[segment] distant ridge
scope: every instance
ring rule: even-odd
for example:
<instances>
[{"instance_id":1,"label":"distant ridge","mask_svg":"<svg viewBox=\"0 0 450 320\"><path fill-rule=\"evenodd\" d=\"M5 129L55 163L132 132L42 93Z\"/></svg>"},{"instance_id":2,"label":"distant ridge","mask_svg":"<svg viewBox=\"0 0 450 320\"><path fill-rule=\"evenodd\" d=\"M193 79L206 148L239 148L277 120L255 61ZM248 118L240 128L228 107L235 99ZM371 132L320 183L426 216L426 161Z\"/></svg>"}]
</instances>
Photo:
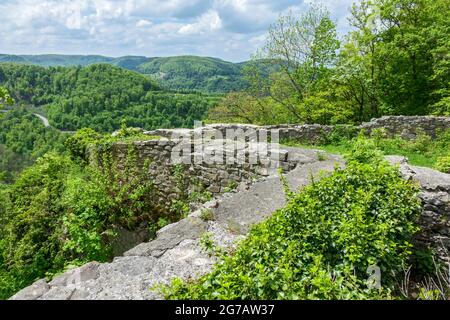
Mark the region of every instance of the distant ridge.
<instances>
[{"instance_id":1,"label":"distant ridge","mask_svg":"<svg viewBox=\"0 0 450 320\"><path fill-rule=\"evenodd\" d=\"M0 54L0 62L17 62L49 67L50 66L75 66L79 65L84 66L91 64L98 63L110 63L114 58L107 57L98 55L63 55L55 54L33 55L16 55Z\"/></svg>"},{"instance_id":2,"label":"distant ridge","mask_svg":"<svg viewBox=\"0 0 450 320\"><path fill-rule=\"evenodd\" d=\"M125 56L116 58L98 55L63 55L55 54L33 55L20 55L0 54L0 63L15 63L28 64L46 67L53 67L60 66L64 67L73 66L86 66L101 63L105 63L114 65L150 76L158 81L164 87L168 89L183 90L195 90L203 92L216 93L225 93L245 89L246 83L243 78L243 68L248 62L234 63L222 60L218 58L194 56L154 57L136 56Z\"/></svg>"}]
</instances>

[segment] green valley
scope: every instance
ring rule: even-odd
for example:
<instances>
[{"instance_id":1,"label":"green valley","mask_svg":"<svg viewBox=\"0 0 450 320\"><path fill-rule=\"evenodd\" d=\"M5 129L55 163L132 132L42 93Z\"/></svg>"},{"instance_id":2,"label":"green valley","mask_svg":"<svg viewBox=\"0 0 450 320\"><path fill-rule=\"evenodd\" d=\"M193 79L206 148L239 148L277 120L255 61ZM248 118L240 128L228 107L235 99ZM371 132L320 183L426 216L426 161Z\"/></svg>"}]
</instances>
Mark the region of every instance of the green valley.
<instances>
[{"instance_id":1,"label":"green valley","mask_svg":"<svg viewBox=\"0 0 450 320\"><path fill-rule=\"evenodd\" d=\"M92 128L98 131L111 132L119 128L122 120L126 120L127 125L149 129L165 127L189 127L193 125L194 120L203 119L208 109L217 101L217 97L198 93L184 93L172 92L161 89L155 81L138 73L107 64L97 64L84 67L53 67L47 68L29 65L7 64L0 64L0 84L9 90L16 103L37 108L48 117L51 125L58 129L72 131L86 127Z\"/></svg>"}]
</instances>

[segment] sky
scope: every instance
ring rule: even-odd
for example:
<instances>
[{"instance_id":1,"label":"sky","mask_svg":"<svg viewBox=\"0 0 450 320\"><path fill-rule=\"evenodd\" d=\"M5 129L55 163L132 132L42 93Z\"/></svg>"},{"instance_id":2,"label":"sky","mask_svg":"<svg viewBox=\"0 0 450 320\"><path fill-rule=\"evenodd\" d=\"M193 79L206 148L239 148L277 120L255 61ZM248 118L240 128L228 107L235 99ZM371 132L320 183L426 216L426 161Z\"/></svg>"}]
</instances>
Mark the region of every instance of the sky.
<instances>
[{"instance_id":1,"label":"sky","mask_svg":"<svg viewBox=\"0 0 450 320\"><path fill-rule=\"evenodd\" d=\"M0 0L0 53L17 54L98 54L116 57L127 55L138 55L150 57L161 56L189 55L212 56L235 62L248 60L255 51L264 44L268 27L275 22L280 14L284 14L291 10L296 14L305 10L308 0L70 0ZM329 10L333 19L337 23L338 33L342 35L349 29L347 20L352 0L323 0L322 2Z\"/></svg>"}]
</instances>

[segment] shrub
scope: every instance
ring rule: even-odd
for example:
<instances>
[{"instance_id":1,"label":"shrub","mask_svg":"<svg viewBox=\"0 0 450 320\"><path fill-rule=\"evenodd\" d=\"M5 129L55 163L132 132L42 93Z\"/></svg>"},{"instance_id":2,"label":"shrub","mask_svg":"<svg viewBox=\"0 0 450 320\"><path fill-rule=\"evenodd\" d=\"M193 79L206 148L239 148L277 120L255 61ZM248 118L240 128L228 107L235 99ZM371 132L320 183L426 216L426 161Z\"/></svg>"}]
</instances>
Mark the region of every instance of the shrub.
<instances>
[{"instance_id":1,"label":"shrub","mask_svg":"<svg viewBox=\"0 0 450 320\"><path fill-rule=\"evenodd\" d=\"M370 139L366 139L361 133L354 142L351 149L349 153L345 154L345 157L347 161L355 163L368 164L372 164L376 165L380 164L383 160L382 154L377 147L375 141Z\"/></svg>"},{"instance_id":2,"label":"shrub","mask_svg":"<svg viewBox=\"0 0 450 320\"><path fill-rule=\"evenodd\" d=\"M326 153L322 152L318 152L317 155L318 162L319 161L325 161L327 160L327 156Z\"/></svg>"},{"instance_id":3,"label":"shrub","mask_svg":"<svg viewBox=\"0 0 450 320\"><path fill-rule=\"evenodd\" d=\"M87 150L90 145L95 143L99 141L103 136L92 129L88 128L83 129L79 130L72 136L67 139L64 144L66 148L69 152L73 160L87 160Z\"/></svg>"},{"instance_id":4,"label":"shrub","mask_svg":"<svg viewBox=\"0 0 450 320\"><path fill-rule=\"evenodd\" d=\"M9 105L13 105L14 103L14 101L7 90L3 87L0 87L0 109L4 108L3 107L3 104Z\"/></svg>"},{"instance_id":5,"label":"shrub","mask_svg":"<svg viewBox=\"0 0 450 320\"><path fill-rule=\"evenodd\" d=\"M414 140L413 139L409 145L412 152L413 151L418 152L424 154L428 152L433 144L433 139L422 130L417 130L417 134Z\"/></svg>"},{"instance_id":6,"label":"shrub","mask_svg":"<svg viewBox=\"0 0 450 320\"><path fill-rule=\"evenodd\" d=\"M332 130L331 132L326 139L326 143L329 144L338 144L352 139L356 136L357 136L358 131L357 133L358 128L354 126L350 125L335 125Z\"/></svg>"},{"instance_id":7,"label":"shrub","mask_svg":"<svg viewBox=\"0 0 450 320\"><path fill-rule=\"evenodd\" d=\"M370 134L370 136L374 141L375 143L378 148L381 146L383 141L388 137L387 130L384 128L374 128Z\"/></svg>"},{"instance_id":8,"label":"shrub","mask_svg":"<svg viewBox=\"0 0 450 320\"><path fill-rule=\"evenodd\" d=\"M162 291L167 299L352 299L389 298L391 289L409 256L411 247L410 239L417 230L415 222L419 212L420 203L416 196L418 190L416 186L402 179L398 169L386 164L371 144L360 139L352 154L348 155L349 162L346 169L336 169L332 175L315 182L293 196L287 205L264 222L253 227L247 239L240 243L235 253L216 264L211 273L193 281L174 280L170 287L163 287ZM374 265L378 266L382 273L381 290L367 286L367 268Z\"/></svg>"},{"instance_id":9,"label":"shrub","mask_svg":"<svg viewBox=\"0 0 450 320\"><path fill-rule=\"evenodd\" d=\"M435 169L445 173L449 173L450 175L450 155L446 156L442 156L438 158L436 163L435 165Z\"/></svg>"},{"instance_id":10,"label":"shrub","mask_svg":"<svg viewBox=\"0 0 450 320\"><path fill-rule=\"evenodd\" d=\"M61 201L67 212L64 215L63 224L68 236L64 244L64 250L67 256L80 262L97 261L105 261L112 257L110 244L114 238L117 227L122 227L133 231L143 220L152 223L156 223L158 216L158 209L155 205L154 200L155 193L152 181L148 174L148 164L140 165L137 160L136 151L130 146L122 169L117 169L119 165L117 160L113 160L110 153L103 153L99 155L102 164L98 167L92 166L85 167L82 171L72 172L67 179Z\"/></svg>"},{"instance_id":11,"label":"shrub","mask_svg":"<svg viewBox=\"0 0 450 320\"><path fill-rule=\"evenodd\" d=\"M36 164L24 171L16 182L12 185L4 196L7 200L5 211L2 215L2 224L0 228L1 241L0 248L0 274L4 274L3 278L6 283L4 288L9 288L1 292L1 298L5 298L15 290L30 283L39 277L44 276L46 272L54 272L63 268L64 264L61 258L63 233L60 197L64 190L64 181L72 167L69 160L65 157L54 154L49 154L37 160Z\"/></svg>"},{"instance_id":12,"label":"shrub","mask_svg":"<svg viewBox=\"0 0 450 320\"><path fill-rule=\"evenodd\" d=\"M66 156L50 153L37 160L36 164L24 171L16 182L5 190L0 190L0 298L6 298L19 289L42 277L51 276L60 272L70 265L77 265L91 261L108 261L112 256L111 245L115 239L117 228L125 228L132 230L144 221L154 225L162 215L154 200L154 190L151 178L148 174L148 164L139 165L133 148L129 148L129 152L119 171L117 161L113 161L110 154L98 154L102 164L98 167L81 165Z\"/></svg>"},{"instance_id":13,"label":"shrub","mask_svg":"<svg viewBox=\"0 0 450 320\"><path fill-rule=\"evenodd\" d=\"M208 208L209 209L203 208L205 209L201 209L201 211L200 218L204 221L211 221L215 219L215 216L213 210Z\"/></svg>"}]
</instances>

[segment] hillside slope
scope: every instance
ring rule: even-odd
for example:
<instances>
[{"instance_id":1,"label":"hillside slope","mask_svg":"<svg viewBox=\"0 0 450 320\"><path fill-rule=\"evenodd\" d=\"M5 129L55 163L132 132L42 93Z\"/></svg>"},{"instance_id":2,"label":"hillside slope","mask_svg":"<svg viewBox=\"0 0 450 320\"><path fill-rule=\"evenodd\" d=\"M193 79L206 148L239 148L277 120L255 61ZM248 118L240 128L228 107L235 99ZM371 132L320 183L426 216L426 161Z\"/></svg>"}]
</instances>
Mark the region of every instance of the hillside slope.
<instances>
[{"instance_id":1,"label":"hillside slope","mask_svg":"<svg viewBox=\"0 0 450 320\"><path fill-rule=\"evenodd\" d=\"M157 80L163 85L171 89L185 89L212 92L226 92L242 90L245 86L242 73L242 65L224 61L216 58L191 56L180 56L178 57L154 58L147 62L138 66L137 71L150 75Z\"/></svg>"},{"instance_id":2,"label":"hillside slope","mask_svg":"<svg viewBox=\"0 0 450 320\"><path fill-rule=\"evenodd\" d=\"M163 127L188 127L193 125L193 121L203 119L206 111L218 98L199 94L185 94L169 92L161 89L156 83L147 76L115 66L106 64L96 64L83 67L43 67L19 64L0 64L0 85L6 87L19 104L32 105L40 109L46 113L51 125L59 129L73 131L85 127L89 127L99 131L112 131L119 128L121 122L124 118L129 126L136 126L148 129Z\"/></svg>"}]
</instances>

